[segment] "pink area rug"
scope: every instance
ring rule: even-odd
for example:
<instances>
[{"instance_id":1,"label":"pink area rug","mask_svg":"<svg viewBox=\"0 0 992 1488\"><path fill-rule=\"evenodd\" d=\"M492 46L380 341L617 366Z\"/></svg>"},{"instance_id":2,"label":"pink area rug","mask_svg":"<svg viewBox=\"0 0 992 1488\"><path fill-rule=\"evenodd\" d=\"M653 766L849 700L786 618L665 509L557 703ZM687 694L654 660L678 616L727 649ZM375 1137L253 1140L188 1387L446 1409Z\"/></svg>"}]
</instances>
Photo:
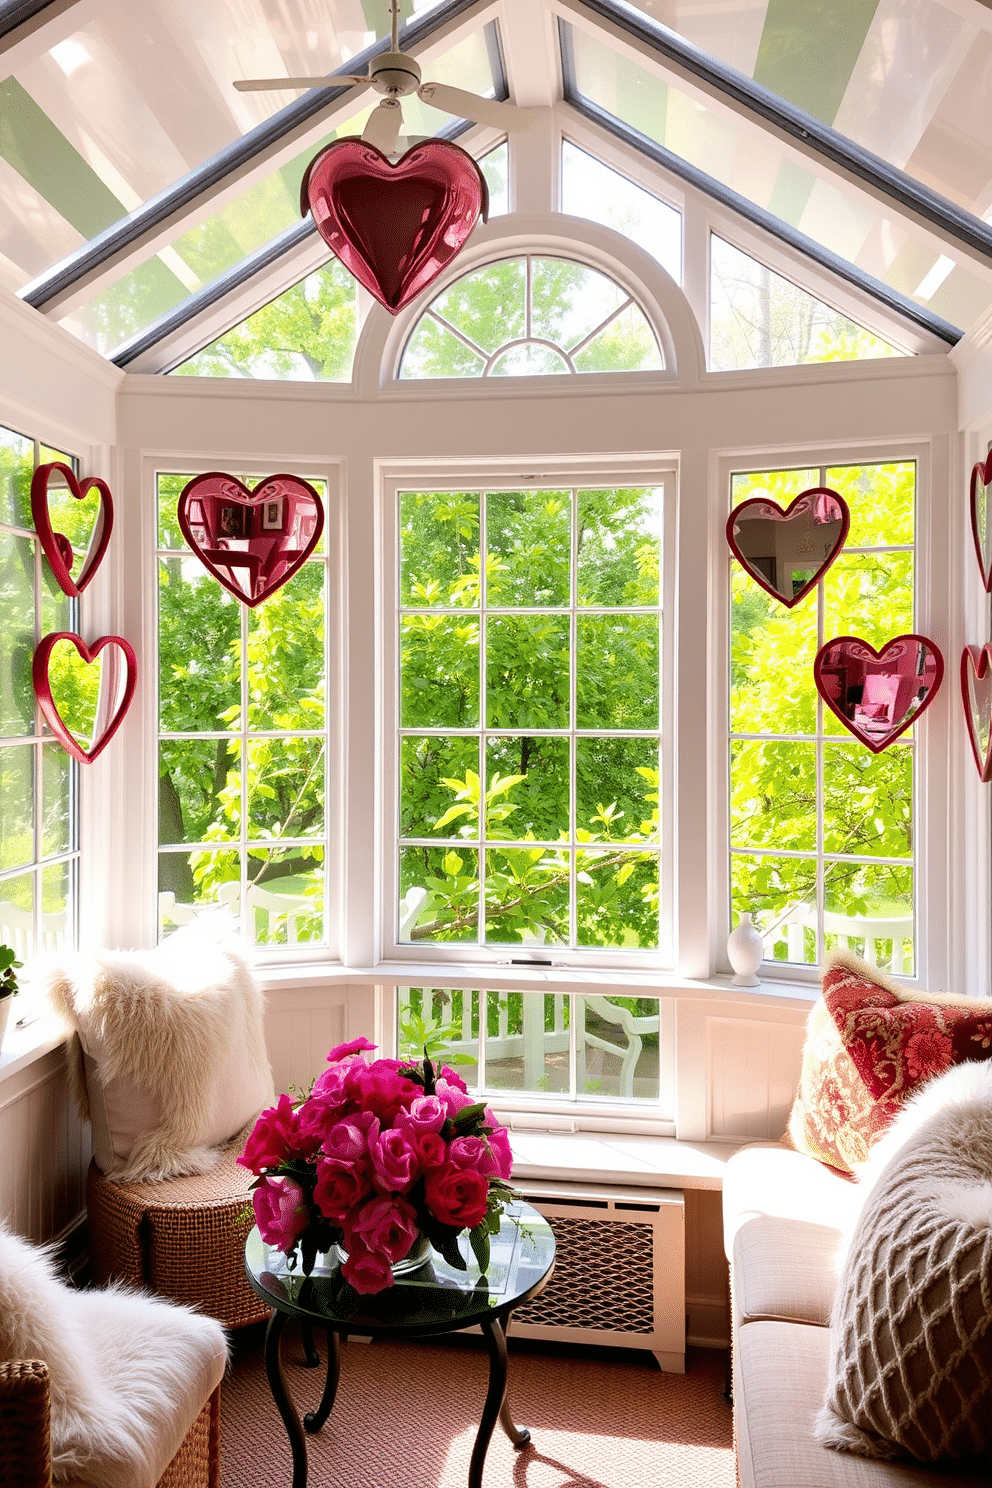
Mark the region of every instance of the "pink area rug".
<instances>
[{"instance_id":1,"label":"pink area rug","mask_svg":"<svg viewBox=\"0 0 992 1488\"><path fill-rule=\"evenodd\" d=\"M517 1453L497 1424L486 1461L485 1488L735 1488L730 1405L723 1399L724 1355L691 1350L685 1376L662 1374L650 1355L610 1350L567 1350L511 1341L508 1396L516 1424L531 1428L533 1445ZM487 1383L488 1361L481 1338L466 1335L454 1341L423 1343L348 1343L343 1350L339 1393L332 1415L320 1433L307 1439L311 1488L466 1488L469 1461ZM285 1431L273 1404L264 1371L259 1332L240 1349L234 1371L222 1388L222 1488L290 1488L292 1463ZM297 1334L289 1327L282 1339L288 1386L300 1411L316 1407L325 1371L305 1369Z\"/></svg>"}]
</instances>

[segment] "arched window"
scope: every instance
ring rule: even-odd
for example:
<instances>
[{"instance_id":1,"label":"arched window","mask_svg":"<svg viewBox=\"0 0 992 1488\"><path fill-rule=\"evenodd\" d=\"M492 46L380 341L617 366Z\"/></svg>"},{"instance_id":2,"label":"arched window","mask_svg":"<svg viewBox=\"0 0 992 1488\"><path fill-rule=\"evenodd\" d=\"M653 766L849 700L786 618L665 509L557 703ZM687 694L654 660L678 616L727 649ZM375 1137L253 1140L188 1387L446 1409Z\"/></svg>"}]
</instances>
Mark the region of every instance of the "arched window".
<instances>
[{"instance_id":1,"label":"arched window","mask_svg":"<svg viewBox=\"0 0 992 1488\"><path fill-rule=\"evenodd\" d=\"M663 352L646 316L631 294L607 274L570 259L529 254L490 263L465 275L437 296L419 319L403 351L399 375L403 379L539 376L597 372L655 371L664 368Z\"/></svg>"}]
</instances>

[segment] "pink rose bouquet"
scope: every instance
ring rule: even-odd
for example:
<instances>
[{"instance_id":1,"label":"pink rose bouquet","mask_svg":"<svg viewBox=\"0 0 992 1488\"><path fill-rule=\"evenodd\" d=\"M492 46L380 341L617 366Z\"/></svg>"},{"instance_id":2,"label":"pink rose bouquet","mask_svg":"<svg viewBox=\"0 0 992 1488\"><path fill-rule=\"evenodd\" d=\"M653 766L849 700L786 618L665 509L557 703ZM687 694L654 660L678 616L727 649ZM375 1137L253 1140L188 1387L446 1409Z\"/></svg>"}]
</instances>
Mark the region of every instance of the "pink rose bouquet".
<instances>
[{"instance_id":1,"label":"pink rose bouquet","mask_svg":"<svg viewBox=\"0 0 992 1488\"><path fill-rule=\"evenodd\" d=\"M490 1235L498 1234L504 1202L516 1195L509 1185L511 1157L508 1135L485 1103L473 1101L460 1077L446 1065L438 1070L426 1056L421 1062L364 1058L375 1046L362 1038L331 1050L327 1069L298 1106L286 1095L260 1115L238 1161L254 1173L253 1210L262 1239L283 1252L309 1276L318 1253L340 1244L347 1253L340 1271L358 1293L375 1293L393 1284L392 1265L406 1256L422 1234L450 1265L465 1269L457 1237L466 1230L482 1272L488 1269Z\"/></svg>"}]
</instances>

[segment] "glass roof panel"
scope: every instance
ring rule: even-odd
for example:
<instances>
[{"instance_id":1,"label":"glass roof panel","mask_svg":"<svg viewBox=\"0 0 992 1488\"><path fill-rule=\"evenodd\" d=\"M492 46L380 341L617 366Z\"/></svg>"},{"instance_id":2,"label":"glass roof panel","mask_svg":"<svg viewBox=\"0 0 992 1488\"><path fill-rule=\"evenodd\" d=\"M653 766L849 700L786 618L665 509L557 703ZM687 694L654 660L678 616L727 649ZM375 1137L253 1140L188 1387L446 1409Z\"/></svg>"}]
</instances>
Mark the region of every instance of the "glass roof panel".
<instances>
[{"instance_id":1,"label":"glass roof panel","mask_svg":"<svg viewBox=\"0 0 992 1488\"><path fill-rule=\"evenodd\" d=\"M958 258L951 247L944 253L911 224L851 188L813 160L801 163L757 123L709 104L607 46L604 37L593 38L577 28L570 28L576 91L582 97L846 261L957 326L967 329L992 301L992 285Z\"/></svg>"},{"instance_id":2,"label":"glass roof panel","mask_svg":"<svg viewBox=\"0 0 992 1488\"><path fill-rule=\"evenodd\" d=\"M324 145L338 138L360 134L377 99L371 94L369 104L277 170L255 183L220 209L135 266L89 300L59 318L63 326L104 355L110 356L125 342L186 301L193 294L240 263L300 221L300 187L306 167ZM485 32L479 29L431 63L430 78L492 96L494 85ZM403 100L404 135L409 141L450 129L453 117L414 98Z\"/></svg>"},{"instance_id":3,"label":"glass roof panel","mask_svg":"<svg viewBox=\"0 0 992 1488\"><path fill-rule=\"evenodd\" d=\"M0 184L6 209L0 224L0 282L16 290L279 111L300 94L282 91L239 93L232 84L240 78L327 74L388 33L388 0L212 0L93 0L81 9L88 24L73 30L73 7L65 12L65 36L0 81ZM439 9L445 0L403 0L404 19Z\"/></svg>"},{"instance_id":4,"label":"glass roof panel","mask_svg":"<svg viewBox=\"0 0 992 1488\"><path fill-rule=\"evenodd\" d=\"M992 93L992 13L984 0L819 0L815 7L806 0L613 0L614 8L673 30L696 47L739 71L978 216L992 221L992 114L977 103Z\"/></svg>"}]
</instances>

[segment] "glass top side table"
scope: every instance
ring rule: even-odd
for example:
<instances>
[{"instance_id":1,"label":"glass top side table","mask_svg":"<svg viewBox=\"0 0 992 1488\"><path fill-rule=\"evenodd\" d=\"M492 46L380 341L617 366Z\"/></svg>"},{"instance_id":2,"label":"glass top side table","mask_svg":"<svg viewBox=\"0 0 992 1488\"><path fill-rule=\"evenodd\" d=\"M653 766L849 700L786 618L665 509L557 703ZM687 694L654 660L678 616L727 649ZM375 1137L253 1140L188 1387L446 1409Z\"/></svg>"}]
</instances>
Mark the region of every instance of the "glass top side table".
<instances>
[{"instance_id":1,"label":"glass top side table","mask_svg":"<svg viewBox=\"0 0 992 1488\"><path fill-rule=\"evenodd\" d=\"M310 1278L289 1269L285 1255L263 1242L256 1227L248 1236L245 1249L246 1277L258 1296L273 1308L265 1339L265 1365L270 1388L289 1437L293 1465L292 1488L307 1488L307 1457L304 1431L317 1432L329 1417L338 1386L341 1335L402 1340L438 1335L480 1325L489 1353L489 1383L470 1464L468 1488L480 1488L486 1453L497 1419L516 1448L527 1446L530 1432L515 1427L506 1400L507 1376L506 1322L514 1307L540 1294L554 1269L555 1243L550 1225L532 1206L516 1200L505 1208L499 1234L492 1237L489 1268L482 1275L465 1234L458 1241L467 1266L464 1272L449 1265L432 1249L422 1267L396 1279L394 1286L371 1296L359 1297L341 1278L337 1252L319 1259ZM302 1323L305 1341L312 1326L324 1331L327 1338L327 1376L318 1409L300 1418L286 1388L279 1343L286 1323L292 1317ZM310 1346L308 1362L318 1362Z\"/></svg>"}]
</instances>

